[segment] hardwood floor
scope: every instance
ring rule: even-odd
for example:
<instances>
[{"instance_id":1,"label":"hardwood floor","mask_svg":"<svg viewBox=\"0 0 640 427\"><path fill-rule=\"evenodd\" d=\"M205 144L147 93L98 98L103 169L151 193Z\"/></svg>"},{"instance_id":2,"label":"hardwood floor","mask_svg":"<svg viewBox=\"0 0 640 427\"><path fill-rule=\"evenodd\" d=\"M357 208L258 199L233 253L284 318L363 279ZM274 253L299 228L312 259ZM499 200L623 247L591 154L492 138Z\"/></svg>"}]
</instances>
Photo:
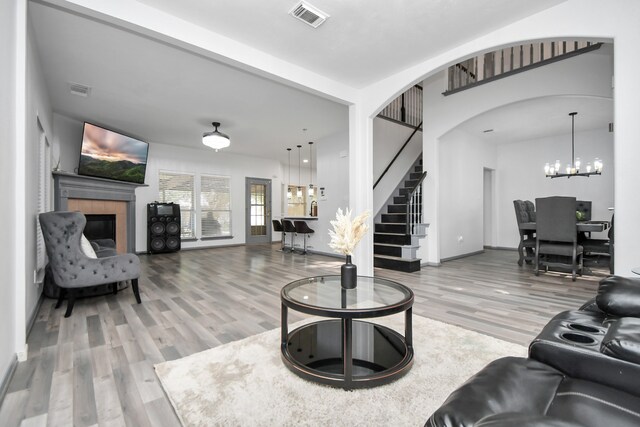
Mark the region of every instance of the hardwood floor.
<instances>
[{"instance_id":1,"label":"hardwood floor","mask_svg":"<svg viewBox=\"0 0 640 427\"><path fill-rule=\"evenodd\" d=\"M28 339L29 348L28 361L19 364L0 410L0 426L178 426L179 422L154 373L153 364L181 357L278 327L280 311L279 291L284 284L301 277L339 273L340 259L316 255L304 256L279 252L276 244L187 251L171 254L141 256L143 271L139 286L144 303L137 305L130 287L116 295L79 300L70 319L63 318L64 308L54 310L55 301L45 298ZM563 310L576 308L594 295L599 280L605 272L571 281L570 274L548 273L535 277L531 266L517 267L517 252L488 250L483 254L448 262L439 267L425 267L418 273L405 273L376 269L376 275L398 281L411 287L415 293L414 314L458 325L509 341L526 345L553 315ZM290 322L301 320L302 316L290 310Z\"/></svg>"}]
</instances>

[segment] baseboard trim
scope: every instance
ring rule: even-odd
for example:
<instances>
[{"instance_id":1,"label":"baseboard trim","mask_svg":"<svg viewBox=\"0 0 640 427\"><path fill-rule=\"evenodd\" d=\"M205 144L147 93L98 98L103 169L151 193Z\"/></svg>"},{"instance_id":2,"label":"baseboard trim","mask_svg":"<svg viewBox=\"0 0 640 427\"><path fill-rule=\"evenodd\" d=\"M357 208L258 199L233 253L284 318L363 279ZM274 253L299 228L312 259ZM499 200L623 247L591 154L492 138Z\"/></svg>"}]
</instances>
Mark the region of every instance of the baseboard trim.
<instances>
[{"instance_id":1,"label":"baseboard trim","mask_svg":"<svg viewBox=\"0 0 640 427\"><path fill-rule=\"evenodd\" d=\"M510 247L494 246L484 246L484 249L498 250L511 251L517 251L517 248Z\"/></svg>"},{"instance_id":2,"label":"baseboard trim","mask_svg":"<svg viewBox=\"0 0 640 427\"><path fill-rule=\"evenodd\" d=\"M14 355L8 370L4 375L0 384L0 405L2 404L6 395L8 388L10 382L13 377L18 365L17 355Z\"/></svg>"},{"instance_id":3,"label":"baseboard trim","mask_svg":"<svg viewBox=\"0 0 640 427\"><path fill-rule=\"evenodd\" d=\"M441 261L442 262L450 261L468 257L484 253L484 249L482 250L473 252L459 255L451 257L446 258L442 258Z\"/></svg>"},{"instance_id":4,"label":"baseboard trim","mask_svg":"<svg viewBox=\"0 0 640 427\"><path fill-rule=\"evenodd\" d=\"M38 301L35 308L31 314L29 321L27 325L26 336L28 338L35 323L37 316L38 313L40 309L44 299L45 298L44 293L41 293Z\"/></svg>"},{"instance_id":5,"label":"baseboard trim","mask_svg":"<svg viewBox=\"0 0 640 427\"><path fill-rule=\"evenodd\" d=\"M421 267L440 267L442 264L439 262L426 262L421 264Z\"/></svg>"}]
</instances>

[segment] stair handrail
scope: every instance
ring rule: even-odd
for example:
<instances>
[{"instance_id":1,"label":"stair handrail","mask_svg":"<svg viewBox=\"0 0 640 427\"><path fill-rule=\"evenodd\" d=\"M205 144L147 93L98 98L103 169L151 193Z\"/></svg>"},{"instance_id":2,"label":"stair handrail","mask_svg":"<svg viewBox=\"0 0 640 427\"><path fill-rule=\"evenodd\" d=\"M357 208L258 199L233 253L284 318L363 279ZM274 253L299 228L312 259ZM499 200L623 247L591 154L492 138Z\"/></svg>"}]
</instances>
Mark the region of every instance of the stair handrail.
<instances>
[{"instance_id":1,"label":"stair handrail","mask_svg":"<svg viewBox=\"0 0 640 427\"><path fill-rule=\"evenodd\" d=\"M411 206L414 205L413 201L415 194L420 187L427 175L427 171L424 171L421 175L417 182L411 189L407 194L406 199L406 220L405 218L406 227L405 231L407 235L411 235L412 231L413 219L415 215L420 215L420 222L422 212L413 212Z\"/></svg>"},{"instance_id":2,"label":"stair handrail","mask_svg":"<svg viewBox=\"0 0 640 427\"><path fill-rule=\"evenodd\" d=\"M411 134L401 147L384 170L381 175L376 181L373 186L374 190L378 184L382 179L388 171L392 165L417 132L422 126L423 122L421 121L414 129Z\"/></svg>"}]
</instances>

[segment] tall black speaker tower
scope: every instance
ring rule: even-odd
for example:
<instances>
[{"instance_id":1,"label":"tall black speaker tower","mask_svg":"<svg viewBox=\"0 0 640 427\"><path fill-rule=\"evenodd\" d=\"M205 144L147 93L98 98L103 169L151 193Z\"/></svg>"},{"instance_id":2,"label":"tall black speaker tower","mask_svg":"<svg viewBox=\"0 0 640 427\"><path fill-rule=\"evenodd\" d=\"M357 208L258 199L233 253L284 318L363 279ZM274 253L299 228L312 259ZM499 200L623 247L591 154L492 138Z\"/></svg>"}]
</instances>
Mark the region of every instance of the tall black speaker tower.
<instances>
[{"instance_id":1,"label":"tall black speaker tower","mask_svg":"<svg viewBox=\"0 0 640 427\"><path fill-rule=\"evenodd\" d=\"M154 202L147 205L147 223L148 239L147 243L148 252L152 254L157 253L175 252L181 249L181 240L180 236L181 230L180 205L172 203L162 203Z\"/></svg>"}]
</instances>

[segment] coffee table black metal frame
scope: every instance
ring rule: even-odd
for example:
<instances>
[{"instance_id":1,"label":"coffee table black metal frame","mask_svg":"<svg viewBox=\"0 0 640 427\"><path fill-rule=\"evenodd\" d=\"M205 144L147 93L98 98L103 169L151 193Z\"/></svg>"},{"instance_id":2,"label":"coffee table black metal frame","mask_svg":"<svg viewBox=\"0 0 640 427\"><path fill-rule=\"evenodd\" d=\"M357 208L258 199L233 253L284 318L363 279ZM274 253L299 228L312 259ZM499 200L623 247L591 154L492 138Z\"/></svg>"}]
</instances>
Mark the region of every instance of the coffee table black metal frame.
<instances>
[{"instance_id":1,"label":"coffee table black metal frame","mask_svg":"<svg viewBox=\"0 0 640 427\"><path fill-rule=\"evenodd\" d=\"M386 287L402 293L402 298L387 304L376 303L369 307L349 308L347 302L359 289L344 289L340 287L340 276L319 276L293 281L281 289L281 347L282 359L287 368L304 379L344 389L367 388L386 384L400 378L410 370L413 362L412 325L412 306L415 298L412 290L401 284L385 279L358 276L358 282L373 281L374 286ZM336 354L325 359L317 358L310 363L299 360L291 344L296 338L299 343L301 336L310 337L320 343L323 337L335 341L340 334L342 355L337 355L341 366L336 373ZM289 293L293 288L320 281L325 285L339 288L341 297L340 307L325 307L309 303L292 297ZM375 345L369 344L366 348L373 353L370 360L353 359L354 343L354 322L357 331L363 331L370 336L374 334L379 338ZM393 330L381 325L354 319L366 319L383 317L405 312L405 332L404 336ZM288 330L288 308L302 313L329 318L304 325L290 332ZM381 366L373 361L377 359L392 359L381 353L392 352L396 359L392 366ZM360 370L359 374L354 375L354 367ZM297 348L298 353L303 349ZM368 372L363 375L362 370Z\"/></svg>"}]
</instances>

